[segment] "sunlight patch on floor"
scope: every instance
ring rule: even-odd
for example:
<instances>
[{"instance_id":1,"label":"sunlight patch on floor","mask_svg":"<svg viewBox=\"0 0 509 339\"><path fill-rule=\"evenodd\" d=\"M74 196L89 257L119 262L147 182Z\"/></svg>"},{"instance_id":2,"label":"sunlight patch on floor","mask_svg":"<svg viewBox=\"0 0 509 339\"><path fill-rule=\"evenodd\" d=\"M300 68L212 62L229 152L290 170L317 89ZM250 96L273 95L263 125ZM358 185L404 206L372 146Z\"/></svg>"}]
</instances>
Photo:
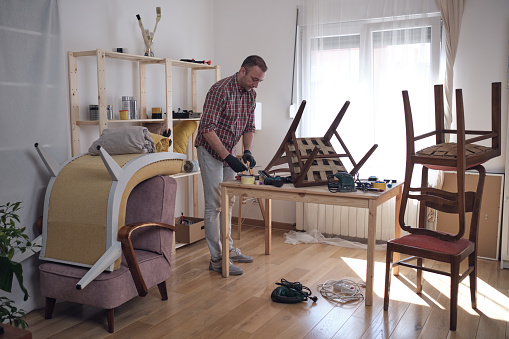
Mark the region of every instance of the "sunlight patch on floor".
<instances>
[{"instance_id":1,"label":"sunlight patch on floor","mask_svg":"<svg viewBox=\"0 0 509 339\"><path fill-rule=\"evenodd\" d=\"M506 295L491 286L478 277L477 282L477 305L480 311L490 318L505 321L509 318L509 298L509 290ZM416 284L402 274L398 277L392 276L391 283L390 299L407 302L419 305L430 306L430 302L441 309L446 308L424 291L421 296L415 292ZM427 272L423 272L423 284L428 283L441 294L450 299L450 277L444 276ZM458 295L458 306L462 308L471 315L478 315L477 311L472 309L470 297L469 278L467 277L460 283ZM384 298L385 278L385 263L376 262L374 276L374 292L379 298ZM365 280L366 274L366 260L346 257L342 257L343 261L362 279Z\"/></svg>"},{"instance_id":2,"label":"sunlight patch on floor","mask_svg":"<svg viewBox=\"0 0 509 339\"><path fill-rule=\"evenodd\" d=\"M415 289L411 290L401 281L393 276L391 280L390 300L398 300L426 306L427 304L419 295L415 293ZM385 263L375 262L374 283L374 293L378 296L382 298L384 297L385 280ZM343 257L342 258L357 275L363 279L366 277L366 260Z\"/></svg>"}]
</instances>

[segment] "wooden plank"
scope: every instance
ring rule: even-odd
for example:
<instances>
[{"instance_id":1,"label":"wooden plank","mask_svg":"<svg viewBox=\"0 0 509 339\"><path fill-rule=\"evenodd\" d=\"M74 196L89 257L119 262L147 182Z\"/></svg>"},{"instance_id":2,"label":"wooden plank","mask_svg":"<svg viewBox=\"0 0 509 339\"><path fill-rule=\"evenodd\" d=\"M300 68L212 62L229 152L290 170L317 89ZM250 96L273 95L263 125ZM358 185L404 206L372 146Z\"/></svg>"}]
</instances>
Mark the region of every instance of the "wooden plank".
<instances>
[{"instance_id":1,"label":"wooden plank","mask_svg":"<svg viewBox=\"0 0 509 339\"><path fill-rule=\"evenodd\" d=\"M97 70L98 92L99 116L99 134L102 134L103 130L108 127L107 112L107 106L106 83L106 62L105 55L104 51L97 50Z\"/></svg>"},{"instance_id":2,"label":"wooden plank","mask_svg":"<svg viewBox=\"0 0 509 339\"><path fill-rule=\"evenodd\" d=\"M139 88L140 92L139 105L139 119L147 119L147 112L146 91L146 66L143 62L138 64L139 68Z\"/></svg>"},{"instance_id":3,"label":"wooden plank","mask_svg":"<svg viewBox=\"0 0 509 339\"><path fill-rule=\"evenodd\" d=\"M75 57L73 52L68 52L68 63L69 93L70 112L71 128L71 148L72 156L76 156L81 153L80 134L80 130L78 122L79 120L79 106L78 89L77 66L77 58Z\"/></svg>"}]
</instances>

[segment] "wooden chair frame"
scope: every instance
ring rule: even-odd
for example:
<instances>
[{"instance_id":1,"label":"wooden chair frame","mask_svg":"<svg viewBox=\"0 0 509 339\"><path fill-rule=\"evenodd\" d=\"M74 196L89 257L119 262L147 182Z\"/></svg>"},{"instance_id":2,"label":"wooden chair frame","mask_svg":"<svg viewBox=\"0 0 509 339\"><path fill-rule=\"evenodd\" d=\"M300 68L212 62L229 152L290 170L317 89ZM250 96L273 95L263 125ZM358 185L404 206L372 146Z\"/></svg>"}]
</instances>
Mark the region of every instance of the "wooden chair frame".
<instances>
[{"instance_id":1,"label":"wooden chair frame","mask_svg":"<svg viewBox=\"0 0 509 339\"><path fill-rule=\"evenodd\" d=\"M422 270L451 277L450 296L450 330L455 332L457 323L457 311L459 283L468 276L470 277L470 288L472 308L476 310L477 278L477 261L480 208L481 204L486 172L482 165L478 165L473 168L479 172L479 178L476 191L467 193L465 201L465 211L472 213L469 236L468 234L469 243L461 252L452 254L404 244L395 243L391 241L387 243L385 288L384 299L384 310L388 311L391 279L391 271L398 275L398 270L392 270L398 266L406 266L417 270L417 281L416 285L417 293L422 293ZM458 213L460 207L447 204L442 204L436 200L451 200L454 195L456 203L460 195L434 189L430 189L424 199L420 200L422 205L451 213ZM450 271L443 271L426 267L422 264L424 258L450 264ZM393 252L410 255L411 256L393 263ZM468 268L460 275L460 263L468 257ZM415 265L408 262L415 259L418 261ZM445 241L436 239L436 243ZM439 234L442 234L436 231L429 231Z\"/></svg>"},{"instance_id":2,"label":"wooden chair frame","mask_svg":"<svg viewBox=\"0 0 509 339\"><path fill-rule=\"evenodd\" d=\"M501 106L501 83L492 83L492 131L466 130L464 117L463 96L461 88L456 90L457 129L444 129L444 114L443 85L434 86L435 104L435 116L436 130L414 137L413 123L409 97L407 91L403 91L403 98L406 124L407 146L407 161L405 173L405 184L402 197L402 203L399 218L399 222L402 229L410 233L429 235L444 240L459 240L463 235L465 230L460 228L457 234L453 235L445 234L438 234L423 227L416 228L408 226L403 222L408 198L416 198L415 192L421 195L420 200L433 198L425 196L429 195L428 180L428 169L454 170L458 173L457 177L458 197L460 225L465 225L465 171L501 154L500 146ZM431 155L421 151L415 151L415 141L435 135L437 145L456 146L456 156L446 157ZM410 185L415 164L423 164L421 187L413 189ZM420 204L419 213L419 224L424 224L426 213L424 204ZM491 138L491 148L475 145L473 143ZM456 134L457 138L456 143L446 143L445 134ZM466 135L478 135L467 140ZM441 203L450 205L451 204L442 200ZM467 150L459 153L457 150Z\"/></svg>"},{"instance_id":3,"label":"wooden chair frame","mask_svg":"<svg viewBox=\"0 0 509 339\"><path fill-rule=\"evenodd\" d=\"M273 173L282 171L291 172L292 181L295 187L312 186L324 185L328 183L327 174L334 174L339 170L346 171L341 161L341 158L348 158L354 167L350 172L351 175L355 175L379 145L375 144L358 163L354 159L343 140L339 135L337 131L338 126L345 114L350 102L346 101L333 122L325 134L322 138L296 138L296 130L301 119L306 104L306 100L303 100L293 121L289 129L276 153L265 169L266 172ZM336 137L344 150L345 154L338 154L333 148L330 142L332 135ZM274 170L273 167L284 164L288 163L288 168L279 168ZM308 144L310 149L302 149L304 144Z\"/></svg>"}]
</instances>

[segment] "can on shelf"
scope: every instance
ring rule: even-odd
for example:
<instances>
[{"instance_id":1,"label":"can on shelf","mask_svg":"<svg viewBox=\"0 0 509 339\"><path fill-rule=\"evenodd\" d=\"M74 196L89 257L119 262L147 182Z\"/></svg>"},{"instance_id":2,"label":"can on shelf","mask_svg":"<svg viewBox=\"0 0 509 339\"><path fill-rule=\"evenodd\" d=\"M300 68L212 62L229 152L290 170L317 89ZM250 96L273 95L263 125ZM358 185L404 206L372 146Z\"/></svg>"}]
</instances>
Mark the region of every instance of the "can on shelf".
<instances>
[{"instance_id":1,"label":"can on shelf","mask_svg":"<svg viewBox=\"0 0 509 339\"><path fill-rule=\"evenodd\" d=\"M113 106L111 105L107 105L107 120L113 120Z\"/></svg>"}]
</instances>

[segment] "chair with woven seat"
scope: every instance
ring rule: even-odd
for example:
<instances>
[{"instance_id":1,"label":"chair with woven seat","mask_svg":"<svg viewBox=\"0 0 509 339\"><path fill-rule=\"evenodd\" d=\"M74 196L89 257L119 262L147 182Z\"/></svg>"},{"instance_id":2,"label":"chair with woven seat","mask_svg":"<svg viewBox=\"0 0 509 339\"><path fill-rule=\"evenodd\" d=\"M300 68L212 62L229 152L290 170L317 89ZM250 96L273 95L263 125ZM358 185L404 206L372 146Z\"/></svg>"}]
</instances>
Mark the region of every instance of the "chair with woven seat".
<instances>
[{"instance_id":1,"label":"chair with woven seat","mask_svg":"<svg viewBox=\"0 0 509 339\"><path fill-rule=\"evenodd\" d=\"M394 275L399 274L398 265L417 269L417 293L422 293L422 270L451 277L450 315L450 330L456 330L457 316L457 304L459 283L469 275L472 307L476 309L477 247L479 216L485 178L485 170L481 163L500 155L500 111L501 83L493 83L492 88L492 131L479 131L465 130L462 89L456 90L457 130L444 130L443 89L440 85L435 86L435 108L436 130L416 137L414 135L411 108L407 90L403 92L407 139L407 163L399 219L400 227L409 234L387 242L385 293L384 298L384 310L388 310L392 267ZM458 215L458 230L453 234L426 229L427 208ZM428 186L428 169L443 170L455 170L457 174L457 192L450 192ZM404 217L409 199L419 201L419 217L417 228L405 224ZM466 169L475 170L479 173L478 185L475 191L465 192L465 173ZM418 140L435 135L437 144L416 152L414 143ZM443 271L423 266L423 258L450 264L450 271ZM411 187L411 181L415 164L422 165L421 187ZM470 230L464 238L466 226L466 213L471 213ZM445 142L446 133L456 134L456 143ZM460 263L468 257L468 268L460 275ZM394 253L410 255L406 258L393 263ZM491 147L481 146L474 143L486 139L491 139ZM479 136L465 140L466 134L474 134ZM415 265L408 262L414 259L418 260Z\"/></svg>"},{"instance_id":2,"label":"chair with woven seat","mask_svg":"<svg viewBox=\"0 0 509 339\"><path fill-rule=\"evenodd\" d=\"M108 331L114 333L114 309L137 296L146 296L150 288L157 286L162 300L167 300L166 280L171 276L171 257L174 226L174 215L177 184L175 179L167 176L156 176L140 183L133 189L128 198L126 206L125 226L121 227L118 232L118 238L122 245L122 261L119 269L112 272L103 272L83 289L77 289L76 284L87 273L88 268L53 262L47 262L39 265L40 277L40 288L42 296L46 297L45 318L50 320L57 299L101 308L107 310Z\"/></svg>"},{"instance_id":3,"label":"chair with woven seat","mask_svg":"<svg viewBox=\"0 0 509 339\"><path fill-rule=\"evenodd\" d=\"M338 172L347 172L340 158L348 158L353 166L352 170L348 173L355 175L373 153L378 146L377 144L373 145L370 149L358 163L355 160L337 131L339 125L345 114L350 102L346 101L329 128L323 137L299 138L296 137L296 130L303 114L307 102L303 100L288 131L275 155L266 167L265 171L270 173L281 172L290 172L293 183L295 187L327 185L328 181L327 177ZM345 152L341 155L335 151L330 141L334 135ZM273 167L287 163L289 167L274 169Z\"/></svg>"},{"instance_id":4,"label":"chair with woven seat","mask_svg":"<svg viewBox=\"0 0 509 339\"><path fill-rule=\"evenodd\" d=\"M422 171L421 188L428 187L428 169L457 171L457 183L460 204L458 213L460 220L460 224L464 224L464 184L465 180L464 175L465 171L500 155L501 151L501 83L492 83L492 102L491 109L492 131L465 130L463 100L462 89L456 89L457 130L444 129L444 112L443 85L436 85L434 89L435 97L435 119L436 127L435 131L416 136L414 135L412 115L408 91L403 91L403 97L405 116L407 143L405 181L402 198L401 212L399 216L399 222L403 230L413 233L431 235L426 228L410 228L404 224L404 214L408 197L412 189L410 185L412 178L414 166L418 164L422 165ZM436 144L415 152L415 142L434 135L436 136ZM456 240L464 235L457 232L454 236L433 234L441 239ZM446 134L456 134L457 142L446 142ZM486 139L491 139L491 147L483 146L475 143ZM420 218L425 218L424 207L420 206ZM458 149L463 150L462 156L457 157ZM466 135L478 135L475 137L466 139Z\"/></svg>"}]
</instances>

